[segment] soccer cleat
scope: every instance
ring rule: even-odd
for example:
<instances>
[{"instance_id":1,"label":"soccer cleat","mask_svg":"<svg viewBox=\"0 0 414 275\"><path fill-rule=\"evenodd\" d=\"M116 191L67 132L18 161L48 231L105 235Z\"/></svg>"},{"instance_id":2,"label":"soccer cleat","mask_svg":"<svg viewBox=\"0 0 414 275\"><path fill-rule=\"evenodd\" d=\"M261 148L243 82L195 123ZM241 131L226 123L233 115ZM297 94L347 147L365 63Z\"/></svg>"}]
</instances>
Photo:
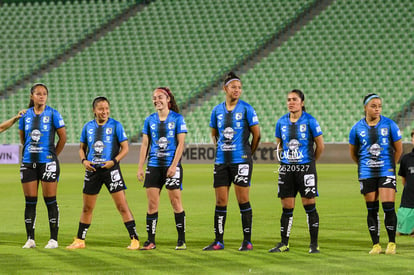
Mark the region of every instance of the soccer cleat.
<instances>
[{"instance_id":1,"label":"soccer cleat","mask_svg":"<svg viewBox=\"0 0 414 275\"><path fill-rule=\"evenodd\" d=\"M52 239L50 239L45 247L47 249L53 249L58 248L58 242L56 240Z\"/></svg>"},{"instance_id":2,"label":"soccer cleat","mask_svg":"<svg viewBox=\"0 0 414 275\"><path fill-rule=\"evenodd\" d=\"M320 253L319 246L317 245L311 244L310 246L309 253L313 254L314 253Z\"/></svg>"},{"instance_id":3,"label":"soccer cleat","mask_svg":"<svg viewBox=\"0 0 414 275\"><path fill-rule=\"evenodd\" d=\"M273 253L274 252L288 252L289 250L289 246L285 244L282 243L278 243L275 247L269 250L269 252Z\"/></svg>"},{"instance_id":4,"label":"soccer cleat","mask_svg":"<svg viewBox=\"0 0 414 275\"><path fill-rule=\"evenodd\" d=\"M177 245L175 249L176 250L186 250L186 243L184 241L180 240L177 241Z\"/></svg>"},{"instance_id":5,"label":"soccer cleat","mask_svg":"<svg viewBox=\"0 0 414 275\"><path fill-rule=\"evenodd\" d=\"M382 251L380 244L376 244L372 246L374 247L370 250L369 254L373 255L376 254L380 254Z\"/></svg>"},{"instance_id":6,"label":"soccer cleat","mask_svg":"<svg viewBox=\"0 0 414 275\"><path fill-rule=\"evenodd\" d=\"M386 249L385 254L396 254L396 244L393 242L389 242Z\"/></svg>"},{"instance_id":7,"label":"soccer cleat","mask_svg":"<svg viewBox=\"0 0 414 275\"><path fill-rule=\"evenodd\" d=\"M218 241L215 241L213 242L209 245L203 248L204 251L219 250L225 249L224 248L224 244Z\"/></svg>"},{"instance_id":8,"label":"soccer cleat","mask_svg":"<svg viewBox=\"0 0 414 275\"><path fill-rule=\"evenodd\" d=\"M127 249L132 250L138 250L140 247L140 243L138 239L132 238L131 241L130 245L127 248Z\"/></svg>"},{"instance_id":9,"label":"soccer cleat","mask_svg":"<svg viewBox=\"0 0 414 275\"><path fill-rule=\"evenodd\" d=\"M34 240L29 238L26 242L24 246L21 248L27 249L31 248L35 248L36 246L35 242Z\"/></svg>"},{"instance_id":10,"label":"soccer cleat","mask_svg":"<svg viewBox=\"0 0 414 275\"><path fill-rule=\"evenodd\" d=\"M144 243L144 246L139 250L151 250L156 248L156 247L155 243L152 242L148 240Z\"/></svg>"},{"instance_id":11,"label":"soccer cleat","mask_svg":"<svg viewBox=\"0 0 414 275\"><path fill-rule=\"evenodd\" d=\"M251 242L245 240L244 242L243 240L241 247L237 250L242 251L248 251L253 249L253 246Z\"/></svg>"},{"instance_id":12,"label":"soccer cleat","mask_svg":"<svg viewBox=\"0 0 414 275\"><path fill-rule=\"evenodd\" d=\"M72 244L66 247L66 249L72 250L77 249L82 249L86 247L85 242L86 241L81 239L75 238L74 239L74 240Z\"/></svg>"}]
</instances>

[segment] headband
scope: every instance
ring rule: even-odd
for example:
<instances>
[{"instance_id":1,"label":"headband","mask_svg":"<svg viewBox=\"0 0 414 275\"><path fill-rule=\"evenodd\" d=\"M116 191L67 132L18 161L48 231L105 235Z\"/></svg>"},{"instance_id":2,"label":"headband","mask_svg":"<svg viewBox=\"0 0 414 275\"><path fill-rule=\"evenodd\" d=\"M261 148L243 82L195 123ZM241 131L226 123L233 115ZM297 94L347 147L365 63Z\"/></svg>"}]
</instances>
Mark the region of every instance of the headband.
<instances>
[{"instance_id":1,"label":"headband","mask_svg":"<svg viewBox=\"0 0 414 275\"><path fill-rule=\"evenodd\" d=\"M239 78L233 78L229 80L223 85L226 86L231 82L235 80L241 81L240 80Z\"/></svg>"},{"instance_id":2,"label":"headband","mask_svg":"<svg viewBox=\"0 0 414 275\"><path fill-rule=\"evenodd\" d=\"M364 102L364 106L366 106L369 101L375 98L380 98L378 95L374 94L372 95L365 100Z\"/></svg>"}]
</instances>

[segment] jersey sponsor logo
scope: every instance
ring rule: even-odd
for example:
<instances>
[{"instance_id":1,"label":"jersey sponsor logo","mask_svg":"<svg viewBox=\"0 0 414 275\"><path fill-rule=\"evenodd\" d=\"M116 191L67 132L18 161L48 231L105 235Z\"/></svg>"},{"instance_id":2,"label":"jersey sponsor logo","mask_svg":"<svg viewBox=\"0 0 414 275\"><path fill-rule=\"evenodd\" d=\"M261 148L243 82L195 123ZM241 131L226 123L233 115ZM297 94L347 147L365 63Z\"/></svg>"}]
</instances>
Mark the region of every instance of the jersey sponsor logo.
<instances>
[{"instance_id":1,"label":"jersey sponsor logo","mask_svg":"<svg viewBox=\"0 0 414 275\"><path fill-rule=\"evenodd\" d=\"M303 152L298 149L301 145L301 144L297 139L293 139L288 142L288 148L289 149L285 150L280 149L280 145L279 144L276 150L277 152L277 156L279 160L284 159L288 160L290 162L300 162L304 157Z\"/></svg>"},{"instance_id":2,"label":"jersey sponsor logo","mask_svg":"<svg viewBox=\"0 0 414 275\"><path fill-rule=\"evenodd\" d=\"M93 147L94 151L99 154L102 154L104 147L104 143L101 141L99 140L95 142L92 147Z\"/></svg>"},{"instance_id":3,"label":"jersey sponsor logo","mask_svg":"<svg viewBox=\"0 0 414 275\"><path fill-rule=\"evenodd\" d=\"M238 167L238 175L243 176L248 176L249 172L249 164L239 164Z\"/></svg>"},{"instance_id":4,"label":"jersey sponsor logo","mask_svg":"<svg viewBox=\"0 0 414 275\"><path fill-rule=\"evenodd\" d=\"M374 168L383 167L384 165L384 161L378 161L370 159L370 160L367 161L366 164L367 167Z\"/></svg>"},{"instance_id":5,"label":"jersey sponsor logo","mask_svg":"<svg viewBox=\"0 0 414 275\"><path fill-rule=\"evenodd\" d=\"M168 145L168 141L166 137L161 137L158 141L157 143L161 150L165 150L166 149Z\"/></svg>"},{"instance_id":6,"label":"jersey sponsor logo","mask_svg":"<svg viewBox=\"0 0 414 275\"><path fill-rule=\"evenodd\" d=\"M301 124L300 127L300 132L305 132L307 128L306 124Z\"/></svg>"},{"instance_id":7,"label":"jersey sponsor logo","mask_svg":"<svg viewBox=\"0 0 414 275\"><path fill-rule=\"evenodd\" d=\"M125 138L127 138L127 136L125 132L126 131L123 131L122 136Z\"/></svg>"},{"instance_id":8,"label":"jersey sponsor logo","mask_svg":"<svg viewBox=\"0 0 414 275\"><path fill-rule=\"evenodd\" d=\"M187 129L186 124L182 124L180 128L182 132L183 131L187 131Z\"/></svg>"},{"instance_id":9,"label":"jersey sponsor logo","mask_svg":"<svg viewBox=\"0 0 414 275\"><path fill-rule=\"evenodd\" d=\"M34 129L31 133L31 139L35 142L37 143L37 141L38 143L41 137L41 133L38 129Z\"/></svg>"},{"instance_id":10,"label":"jersey sponsor logo","mask_svg":"<svg viewBox=\"0 0 414 275\"><path fill-rule=\"evenodd\" d=\"M59 126L64 126L65 125L64 120L59 120Z\"/></svg>"},{"instance_id":11,"label":"jersey sponsor logo","mask_svg":"<svg viewBox=\"0 0 414 275\"><path fill-rule=\"evenodd\" d=\"M256 116L255 115L252 119L253 122L258 122L258 117Z\"/></svg>"},{"instance_id":12,"label":"jersey sponsor logo","mask_svg":"<svg viewBox=\"0 0 414 275\"><path fill-rule=\"evenodd\" d=\"M43 123L49 123L50 119L50 117L48 116L44 116L43 119Z\"/></svg>"},{"instance_id":13,"label":"jersey sponsor logo","mask_svg":"<svg viewBox=\"0 0 414 275\"><path fill-rule=\"evenodd\" d=\"M105 133L108 135L112 134L113 129L111 128L106 128Z\"/></svg>"},{"instance_id":14,"label":"jersey sponsor logo","mask_svg":"<svg viewBox=\"0 0 414 275\"><path fill-rule=\"evenodd\" d=\"M236 121L237 120L241 120L242 118L242 113L236 113L235 116Z\"/></svg>"},{"instance_id":15,"label":"jersey sponsor logo","mask_svg":"<svg viewBox=\"0 0 414 275\"><path fill-rule=\"evenodd\" d=\"M388 134L388 128L381 128L381 135L383 136L387 136Z\"/></svg>"},{"instance_id":16,"label":"jersey sponsor logo","mask_svg":"<svg viewBox=\"0 0 414 275\"><path fill-rule=\"evenodd\" d=\"M401 131L399 129L397 132L398 137L399 137L403 136L401 135Z\"/></svg>"},{"instance_id":17,"label":"jersey sponsor logo","mask_svg":"<svg viewBox=\"0 0 414 275\"><path fill-rule=\"evenodd\" d=\"M321 133L322 131L320 126L317 126L316 129L317 133Z\"/></svg>"},{"instance_id":18,"label":"jersey sponsor logo","mask_svg":"<svg viewBox=\"0 0 414 275\"><path fill-rule=\"evenodd\" d=\"M170 130L175 128L175 122L169 122L168 125L168 129L170 129Z\"/></svg>"},{"instance_id":19,"label":"jersey sponsor logo","mask_svg":"<svg viewBox=\"0 0 414 275\"><path fill-rule=\"evenodd\" d=\"M222 152L223 151L235 151L236 149L236 145L234 144L222 144L220 148Z\"/></svg>"},{"instance_id":20,"label":"jersey sponsor logo","mask_svg":"<svg viewBox=\"0 0 414 275\"><path fill-rule=\"evenodd\" d=\"M383 149L379 144L375 143L373 144L372 144L368 150L370 154L376 157L378 157L381 153L381 152Z\"/></svg>"},{"instance_id":21,"label":"jersey sponsor logo","mask_svg":"<svg viewBox=\"0 0 414 275\"><path fill-rule=\"evenodd\" d=\"M308 174L304 175L304 186L307 187L314 187L315 185L315 175L313 174Z\"/></svg>"},{"instance_id":22,"label":"jersey sponsor logo","mask_svg":"<svg viewBox=\"0 0 414 275\"><path fill-rule=\"evenodd\" d=\"M230 140L233 139L235 131L234 133L234 130L230 127L228 127L224 129L223 134L225 138Z\"/></svg>"}]
</instances>

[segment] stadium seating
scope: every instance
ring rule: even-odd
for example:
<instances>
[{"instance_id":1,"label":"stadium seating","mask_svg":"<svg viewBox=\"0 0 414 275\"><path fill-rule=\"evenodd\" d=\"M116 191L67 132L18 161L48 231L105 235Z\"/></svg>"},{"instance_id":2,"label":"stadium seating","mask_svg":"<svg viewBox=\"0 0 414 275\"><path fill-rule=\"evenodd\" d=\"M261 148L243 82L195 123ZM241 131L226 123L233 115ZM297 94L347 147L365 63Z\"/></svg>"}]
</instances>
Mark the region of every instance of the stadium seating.
<instances>
[{"instance_id":1,"label":"stadium seating","mask_svg":"<svg viewBox=\"0 0 414 275\"><path fill-rule=\"evenodd\" d=\"M37 80L47 84L50 89L49 105L59 110L65 118L69 143L77 143L82 125L93 117L90 104L93 98L99 95L107 96L111 102L112 116L123 123L128 135L137 137L141 130L144 118L154 111L150 95L156 86L170 86L179 104L184 104L206 87L217 81L226 72L244 61L281 29L303 13L316 0L286 1L259 1L241 0L237 2L192 0L175 1L159 0L149 4L140 12L75 56ZM262 141L272 142L274 138L274 129L277 119L286 112L286 92L294 88L302 89L306 96L306 106L309 112L317 118L322 127L326 142L347 142L348 131L356 121L363 117L362 98L367 92L378 92L384 99L383 115L391 116L409 99L413 68L412 55L409 45L413 45L412 28L414 20L412 16L414 2L405 0L387 1L368 0L364 1L334 1L329 7L273 52L242 75L244 92L241 98L254 106L258 113L262 131ZM50 10L59 6L89 18L70 19L64 24L74 26L77 31L71 33L72 41L79 41L85 33L81 31L91 26L99 27L99 20L127 5L130 1L73 1L24 4L28 11L35 6L42 6L42 10ZM223 93L219 93L185 115L189 130L187 143L210 143L208 124L211 108L225 99ZM27 105L29 85L0 101L1 110L0 119L5 119ZM23 36L10 42L7 47L15 48L15 44L25 43L24 58L15 54L8 55L6 63L19 69L25 67L16 62L26 62L30 56L38 56L38 48ZM40 24L32 26L34 33L49 32L59 38L41 40L52 47L49 53L56 53L56 45L62 45L59 32L54 29L57 23L51 18L47 28ZM0 15L7 13L14 14L18 18L27 16L17 8L20 4L3 5ZM18 143L18 137L15 132L11 131L0 136L2 143Z\"/></svg>"}]
</instances>

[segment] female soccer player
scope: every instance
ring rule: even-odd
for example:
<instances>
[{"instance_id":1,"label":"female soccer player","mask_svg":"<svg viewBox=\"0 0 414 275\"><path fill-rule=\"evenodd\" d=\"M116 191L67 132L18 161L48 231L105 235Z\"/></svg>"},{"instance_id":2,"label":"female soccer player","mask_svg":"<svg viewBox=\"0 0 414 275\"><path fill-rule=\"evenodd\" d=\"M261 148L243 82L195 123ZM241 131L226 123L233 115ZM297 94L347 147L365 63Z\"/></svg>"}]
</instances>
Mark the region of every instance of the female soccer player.
<instances>
[{"instance_id":1,"label":"female soccer player","mask_svg":"<svg viewBox=\"0 0 414 275\"><path fill-rule=\"evenodd\" d=\"M295 205L295 198L298 192L300 193L303 206L307 215L309 232L310 232L310 248L309 253L319 253L318 239L319 223L319 217L316 208L316 202L315 197L318 196L317 183L317 173L315 163L321 155L324 149L324 143L321 129L316 119L307 112L304 105L305 97L302 91L298 90L293 90L287 94L287 105L289 113L286 114L277 121L275 133L278 155L280 162L278 184L278 197L280 197L283 210L280 221L281 233L281 242L268 252L285 252L289 251L289 237L293 219L293 212Z\"/></svg>"},{"instance_id":2,"label":"female soccer player","mask_svg":"<svg viewBox=\"0 0 414 275\"><path fill-rule=\"evenodd\" d=\"M50 239L45 247L51 249L59 247L58 246L59 210L56 199L57 191L57 184L59 179L60 171L59 161L57 157L63 149L66 142L66 133L64 120L58 111L46 105L48 94L48 88L43 84L38 83L31 86L29 108L25 114L19 120L20 139L23 146L22 153L22 163L20 167L21 181L26 202L25 209L25 220L27 240L23 248L32 248L36 247L35 240L35 232L36 210L39 181L41 182L43 195L48 211L50 231ZM55 146L55 136L56 132L58 136L58 141Z\"/></svg>"},{"instance_id":3,"label":"female soccer player","mask_svg":"<svg viewBox=\"0 0 414 275\"><path fill-rule=\"evenodd\" d=\"M216 106L212 111L210 121L211 135L216 146L216 157L214 169L214 183L216 202L214 221L215 240L209 245L203 248L203 250L219 250L224 249L224 243L223 239L227 210L229 191L232 182L234 183L234 187L240 210L241 215L244 239L239 250L242 251L252 250L253 246L251 242L252 210L249 199L249 191L253 165L252 161L252 157L258 146L260 138L260 131L258 118L255 111L252 106L240 99L242 92L242 84L240 78L231 71L224 81L223 87L225 94L225 101ZM250 145L249 139L251 133L253 138Z\"/></svg>"},{"instance_id":4,"label":"female soccer player","mask_svg":"<svg viewBox=\"0 0 414 275\"><path fill-rule=\"evenodd\" d=\"M123 220L125 226L130 236L131 242L127 248L131 250L135 250L139 249L139 241L134 218L129 208L124 191L126 188L120 167L119 162L125 157L129 150L127 137L121 123L110 117L110 104L108 99L104 97L98 97L93 100L92 106L95 118L84 125L80 140L80 147L79 154L81 161L85 168L85 177L83 191L83 207L80 219L77 236L74 240L72 244L66 247L68 249L78 249L85 248L85 240L86 234L91 224L93 211L96 204L97 197L103 184L107 187Z\"/></svg>"},{"instance_id":5,"label":"female soccer player","mask_svg":"<svg viewBox=\"0 0 414 275\"><path fill-rule=\"evenodd\" d=\"M172 93L168 87L158 87L153 93L152 99L156 112L147 117L144 122L142 143L140 153L137 176L138 180L142 183L145 174L144 188L145 186L148 202L148 209L146 219L148 238L141 250L150 250L156 248L155 239L156 229L158 218L158 209L161 189L165 184L175 216L176 227L178 234L178 240L175 250L186 250L185 235L185 212L182 205L181 195L183 175L183 170L180 162L184 148L184 143L187 130L183 116L179 114L179 110ZM143 167L148 152L148 162L145 173Z\"/></svg>"},{"instance_id":6,"label":"female soccer player","mask_svg":"<svg viewBox=\"0 0 414 275\"><path fill-rule=\"evenodd\" d=\"M5 121L0 124L0 133L3 132L9 128L14 125L15 121L16 122L25 114L26 110L22 110L18 112L18 114L9 119Z\"/></svg>"},{"instance_id":7,"label":"female soccer player","mask_svg":"<svg viewBox=\"0 0 414 275\"><path fill-rule=\"evenodd\" d=\"M396 254L396 248L395 240L397 221L394 207L396 187L396 173L395 169L396 163L402 155L402 144L400 131L396 123L390 119L381 115L382 107L382 99L376 94L371 93L366 96L363 101L365 117L357 122L352 128L349 135L349 146L351 158L358 164L358 177L360 184L360 190L364 197L368 211L367 220L368 227L374 247L370 250L369 254L378 254L382 252L379 239L379 219L378 215L379 207L379 200L381 200L385 218L384 222L388 235L389 241L385 253L388 254Z\"/></svg>"}]
</instances>

